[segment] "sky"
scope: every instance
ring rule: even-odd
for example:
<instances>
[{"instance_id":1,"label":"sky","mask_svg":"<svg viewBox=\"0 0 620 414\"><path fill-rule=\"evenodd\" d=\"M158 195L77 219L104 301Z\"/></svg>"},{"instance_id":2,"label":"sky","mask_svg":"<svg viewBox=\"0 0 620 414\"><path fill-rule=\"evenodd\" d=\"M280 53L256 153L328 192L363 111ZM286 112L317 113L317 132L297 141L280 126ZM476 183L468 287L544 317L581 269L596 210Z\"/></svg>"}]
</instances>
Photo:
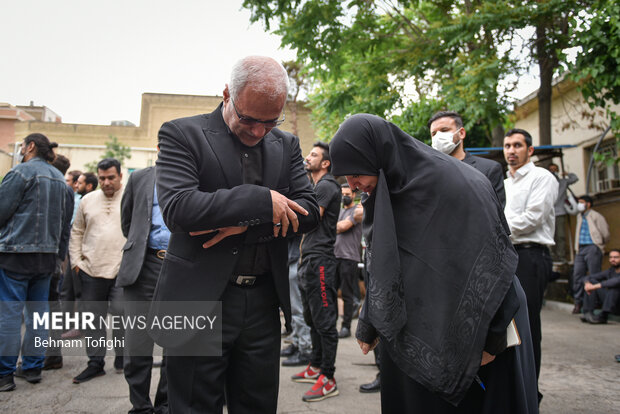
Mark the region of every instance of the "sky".
<instances>
[{"instance_id":1,"label":"sky","mask_svg":"<svg viewBox=\"0 0 620 414\"><path fill-rule=\"evenodd\" d=\"M242 0L52 0L0 0L0 26L3 30L2 59L0 66L0 101L16 105L44 105L60 115L64 123L96 124L109 125L112 120L127 120L139 126L141 95L146 92L179 94L221 95L233 64L246 55L268 55L280 61L295 59L295 51L280 49L280 37L267 33L261 23L250 24L250 11L241 8ZM526 80L518 95L525 96L537 87L537 83Z\"/></svg>"},{"instance_id":2,"label":"sky","mask_svg":"<svg viewBox=\"0 0 620 414\"><path fill-rule=\"evenodd\" d=\"M62 117L63 122L72 123L109 125L112 120L127 120L139 125L141 97L144 92L205 95L221 95L233 64L246 55L268 55L280 61L295 59L295 52L281 49L279 37L267 33L261 23L250 24L250 11L241 8L242 0L107 0L103 1L77 0L42 1L38 0L0 0L0 23L3 35L0 71L0 101L16 105L45 105Z\"/></svg>"}]
</instances>

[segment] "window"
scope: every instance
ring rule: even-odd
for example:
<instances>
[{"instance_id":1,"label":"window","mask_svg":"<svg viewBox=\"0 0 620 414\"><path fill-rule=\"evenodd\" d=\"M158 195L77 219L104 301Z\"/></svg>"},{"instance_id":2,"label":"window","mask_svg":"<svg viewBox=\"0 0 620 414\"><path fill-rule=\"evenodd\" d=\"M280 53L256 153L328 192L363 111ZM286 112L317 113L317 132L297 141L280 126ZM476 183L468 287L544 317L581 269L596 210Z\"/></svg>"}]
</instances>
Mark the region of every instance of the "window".
<instances>
[{"instance_id":1,"label":"window","mask_svg":"<svg viewBox=\"0 0 620 414\"><path fill-rule=\"evenodd\" d=\"M607 162L594 160L594 163L591 174L590 183L590 187L595 193L607 191L616 188L620 188L620 174L619 167L617 162ZM597 152L604 155L606 159L618 159L618 144L616 138L603 141ZM588 147L586 151L588 162L590 162L594 148L595 147Z\"/></svg>"}]
</instances>

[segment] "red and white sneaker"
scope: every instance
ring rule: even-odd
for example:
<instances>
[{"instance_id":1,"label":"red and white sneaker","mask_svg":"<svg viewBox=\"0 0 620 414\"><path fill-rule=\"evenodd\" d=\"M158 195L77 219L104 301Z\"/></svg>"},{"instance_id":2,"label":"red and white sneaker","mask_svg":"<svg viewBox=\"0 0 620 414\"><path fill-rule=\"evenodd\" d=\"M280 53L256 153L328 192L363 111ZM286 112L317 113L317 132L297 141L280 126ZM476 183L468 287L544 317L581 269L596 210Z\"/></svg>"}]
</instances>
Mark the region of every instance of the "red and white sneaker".
<instances>
[{"instance_id":1,"label":"red and white sneaker","mask_svg":"<svg viewBox=\"0 0 620 414\"><path fill-rule=\"evenodd\" d=\"M291 379L296 382L303 383L310 383L314 384L319 377L320 373L320 369L314 369L309 363L305 370L299 373L292 376Z\"/></svg>"},{"instance_id":2,"label":"red and white sneaker","mask_svg":"<svg viewBox=\"0 0 620 414\"><path fill-rule=\"evenodd\" d=\"M329 379L324 375L320 375L318 379L312 388L302 396L303 401L307 402L311 402L320 401L330 397L333 397L339 395L335 379Z\"/></svg>"}]
</instances>

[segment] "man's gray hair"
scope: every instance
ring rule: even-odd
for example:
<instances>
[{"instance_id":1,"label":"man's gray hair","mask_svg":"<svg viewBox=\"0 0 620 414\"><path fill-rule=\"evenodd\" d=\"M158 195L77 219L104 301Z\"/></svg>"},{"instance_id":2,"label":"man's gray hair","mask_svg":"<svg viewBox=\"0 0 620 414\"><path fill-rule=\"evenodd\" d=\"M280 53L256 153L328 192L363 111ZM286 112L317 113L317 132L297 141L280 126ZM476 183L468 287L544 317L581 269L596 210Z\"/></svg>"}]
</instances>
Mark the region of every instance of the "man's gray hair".
<instances>
[{"instance_id":1,"label":"man's gray hair","mask_svg":"<svg viewBox=\"0 0 620 414\"><path fill-rule=\"evenodd\" d=\"M288 75L284 67L272 58L261 56L249 56L240 60L233 66L230 81L228 86L231 97L236 100L240 92L250 83L253 89L262 94L267 95L269 99L279 99L283 94L288 96L289 80Z\"/></svg>"}]
</instances>

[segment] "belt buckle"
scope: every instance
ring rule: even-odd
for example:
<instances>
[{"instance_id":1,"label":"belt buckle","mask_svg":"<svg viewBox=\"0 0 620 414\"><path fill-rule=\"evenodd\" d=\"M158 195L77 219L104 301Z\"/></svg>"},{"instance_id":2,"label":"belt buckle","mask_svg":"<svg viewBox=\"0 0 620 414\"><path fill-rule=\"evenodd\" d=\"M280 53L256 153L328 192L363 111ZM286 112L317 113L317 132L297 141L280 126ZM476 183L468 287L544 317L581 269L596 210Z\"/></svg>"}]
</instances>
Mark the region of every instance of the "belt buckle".
<instances>
[{"instance_id":1,"label":"belt buckle","mask_svg":"<svg viewBox=\"0 0 620 414\"><path fill-rule=\"evenodd\" d=\"M156 257L162 260L165 258L166 250L158 250L156 253Z\"/></svg>"},{"instance_id":2,"label":"belt buckle","mask_svg":"<svg viewBox=\"0 0 620 414\"><path fill-rule=\"evenodd\" d=\"M237 275L234 281L235 284L241 286L253 286L257 278L256 276L241 275Z\"/></svg>"}]
</instances>

